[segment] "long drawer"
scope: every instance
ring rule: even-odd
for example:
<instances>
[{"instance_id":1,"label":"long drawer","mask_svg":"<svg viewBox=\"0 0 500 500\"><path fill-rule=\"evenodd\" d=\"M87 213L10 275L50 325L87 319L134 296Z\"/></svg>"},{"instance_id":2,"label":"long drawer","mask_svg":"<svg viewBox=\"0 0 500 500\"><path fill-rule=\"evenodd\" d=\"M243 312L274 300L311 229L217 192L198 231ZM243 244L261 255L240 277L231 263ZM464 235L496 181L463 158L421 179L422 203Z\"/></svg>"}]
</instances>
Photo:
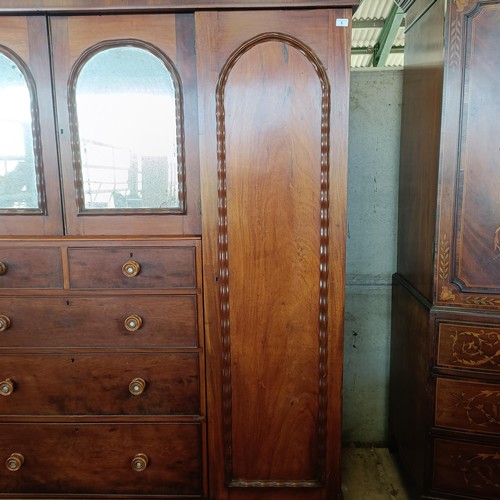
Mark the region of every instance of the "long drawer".
<instances>
[{"instance_id":1,"label":"long drawer","mask_svg":"<svg viewBox=\"0 0 500 500\"><path fill-rule=\"evenodd\" d=\"M196 295L129 296L73 297L0 297L0 321L4 317L8 318L8 326L4 331L0 331L0 348L14 347L47 348L70 347L126 348L143 347L151 348L170 347L194 347L198 346L197 301Z\"/></svg>"},{"instance_id":2,"label":"long drawer","mask_svg":"<svg viewBox=\"0 0 500 500\"><path fill-rule=\"evenodd\" d=\"M500 406L500 386L473 381L438 378L436 382L436 406L435 425L442 427L470 431L492 433L500 433L500 416L497 411Z\"/></svg>"},{"instance_id":3,"label":"long drawer","mask_svg":"<svg viewBox=\"0 0 500 500\"><path fill-rule=\"evenodd\" d=\"M0 355L0 415L8 416L27 415L200 415L200 379L198 355L177 353L163 354L147 354L126 353L118 354Z\"/></svg>"},{"instance_id":4,"label":"long drawer","mask_svg":"<svg viewBox=\"0 0 500 500\"><path fill-rule=\"evenodd\" d=\"M500 446L491 446L479 443L466 442L443 439L434 439L434 461L432 485L435 490L479 498L500 499Z\"/></svg>"},{"instance_id":5,"label":"long drawer","mask_svg":"<svg viewBox=\"0 0 500 500\"><path fill-rule=\"evenodd\" d=\"M68 248L70 287L76 289L136 289L193 288L197 287L195 250L193 246L167 246L163 247L119 247L97 248Z\"/></svg>"},{"instance_id":6,"label":"long drawer","mask_svg":"<svg viewBox=\"0 0 500 500\"><path fill-rule=\"evenodd\" d=\"M30 498L42 495L62 493L85 495L96 494L107 495L145 494L202 496L201 428L198 424L25 424L0 424L0 496L16 493L30 494Z\"/></svg>"}]
</instances>

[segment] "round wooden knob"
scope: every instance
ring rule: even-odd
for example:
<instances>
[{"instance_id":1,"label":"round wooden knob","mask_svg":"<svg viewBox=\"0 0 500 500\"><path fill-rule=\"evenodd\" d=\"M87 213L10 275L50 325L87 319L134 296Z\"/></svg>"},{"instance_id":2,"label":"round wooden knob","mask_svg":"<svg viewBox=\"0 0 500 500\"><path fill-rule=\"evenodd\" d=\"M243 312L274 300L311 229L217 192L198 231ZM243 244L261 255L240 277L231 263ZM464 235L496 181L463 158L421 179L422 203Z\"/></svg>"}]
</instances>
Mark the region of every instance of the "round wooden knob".
<instances>
[{"instance_id":1,"label":"round wooden knob","mask_svg":"<svg viewBox=\"0 0 500 500\"><path fill-rule=\"evenodd\" d=\"M0 395L4 396L8 396L12 394L14 391L14 384L11 379L9 379L9 378L5 380L0 382Z\"/></svg>"},{"instance_id":2,"label":"round wooden knob","mask_svg":"<svg viewBox=\"0 0 500 500\"><path fill-rule=\"evenodd\" d=\"M138 330L142 327L143 322L142 318L138 315L132 315L128 317L125 320L124 324L126 329L131 332L134 332Z\"/></svg>"},{"instance_id":3,"label":"round wooden knob","mask_svg":"<svg viewBox=\"0 0 500 500\"><path fill-rule=\"evenodd\" d=\"M122 271L125 277L133 277L137 276L140 272L141 271L141 267L139 263L135 261L131 260L122 265Z\"/></svg>"},{"instance_id":4,"label":"round wooden knob","mask_svg":"<svg viewBox=\"0 0 500 500\"><path fill-rule=\"evenodd\" d=\"M18 453L12 453L7 459L5 463L8 470L14 472L20 469L24 462L24 458L22 454Z\"/></svg>"},{"instance_id":5,"label":"round wooden knob","mask_svg":"<svg viewBox=\"0 0 500 500\"><path fill-rule=\"evenodd\" d=\"M146 469L148 465L149 459L147 455L143 453L139 453L134 456L134 457L131 462L132 469L137 472L140 472Z\"/></svg>"},{"instance_id":6,"label":"round wooden knob","mask_svg":"<svg viewBox=\"0 0 500 500\"><path fill-rule=\"evenodd\" d=\"M0 332L9 329L11 325L11 321L10 318L4 315L0 315Z\"/></svg>"},{"instance_id":7,"label":"round wooden knob","mask_svg":"<svg viewBox=\"0 0 500 500\"><path fill-rule=\"evenodd\" d=\"M146 383L144 379L140 378L135 378L130 382L129 387L129 393L135 396L141 395L144 391L146 387Z\"/></svg>"},{"instance_id":8,"label":"round wooden knob","mask_svg":"<svg viewBox=\"0 0 500 500\"><path fill-rule=\"evenodd\" d=\"M7 273L7 266L4 262L0 262L0 275L3 275Z\"/></svg>"}]
</instances>

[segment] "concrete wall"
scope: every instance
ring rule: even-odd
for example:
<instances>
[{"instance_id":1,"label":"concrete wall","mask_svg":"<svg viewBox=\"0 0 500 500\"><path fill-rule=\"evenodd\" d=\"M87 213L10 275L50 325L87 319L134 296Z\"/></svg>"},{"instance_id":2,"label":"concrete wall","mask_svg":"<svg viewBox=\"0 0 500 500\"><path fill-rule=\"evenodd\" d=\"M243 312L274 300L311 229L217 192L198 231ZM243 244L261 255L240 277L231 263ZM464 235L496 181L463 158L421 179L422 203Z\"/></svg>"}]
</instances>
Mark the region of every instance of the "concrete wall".
<instances>
[{"instance_id":1,"label":"concrete wall","mask_svg":"<svg viewBox=\"0 0 500 500\"><path fill-rule=\"evenodd\" d=\"M345 443L368 444L386 444L388 439L387 427L390 350L390 320L391 276L396 269L397 195L399 157L400 123L402 88L402 71L394 70L353 71L351 78L348 203L348 227L347 244L344 376L343 437Z\"/></svg>"}]
</instances>

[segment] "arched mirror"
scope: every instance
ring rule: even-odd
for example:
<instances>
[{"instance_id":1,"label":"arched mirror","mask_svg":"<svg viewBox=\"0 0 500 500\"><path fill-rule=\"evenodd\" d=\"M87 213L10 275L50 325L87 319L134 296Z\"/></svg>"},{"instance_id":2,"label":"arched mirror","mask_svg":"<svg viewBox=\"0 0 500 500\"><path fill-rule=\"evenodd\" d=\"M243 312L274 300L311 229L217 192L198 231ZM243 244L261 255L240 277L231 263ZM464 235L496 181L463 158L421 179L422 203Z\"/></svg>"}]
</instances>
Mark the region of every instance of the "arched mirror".
<instances>
[{"instance_id":1,"label":"arched mirror","mask_svg":"<svg viewBox=\"0 0 500 500\"><path fill-rule=\"evenodd\" d=\"M0 213L42 212L42 197L41 180L37 174L41 169L39 157L36 153L37 138L34 131L39 129L33 95L33 85L29 85L27 80L28 70L23 68L9 53L0 47Z\"/></svg>"},{"instance_id":2,"label":"arched mirror","mask_svg":"<svg viewBox=\"0 0 500 500\"><path fill-rule=\"evenodd\" d=\"M180 87L176 72L165 56L147 45L129 42L121 44L116 42L111 46L102 46L89 52L77 68L70 96L70 107L72 111L73 155L76 169L79 195L79 211L92 213L184 212L184 166L182 120Z\"/></svg>"}]
</instances>

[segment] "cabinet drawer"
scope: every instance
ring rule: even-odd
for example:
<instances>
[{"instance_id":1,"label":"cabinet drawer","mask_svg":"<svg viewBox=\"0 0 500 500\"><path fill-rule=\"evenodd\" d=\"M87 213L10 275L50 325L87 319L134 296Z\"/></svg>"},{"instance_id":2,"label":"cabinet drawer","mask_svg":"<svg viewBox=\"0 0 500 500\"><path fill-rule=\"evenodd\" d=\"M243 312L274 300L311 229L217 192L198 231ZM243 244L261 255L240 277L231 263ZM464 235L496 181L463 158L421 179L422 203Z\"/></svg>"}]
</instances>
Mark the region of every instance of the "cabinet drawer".
<instances>
[{"instance_id":1,"label":"cabinet drawer","mask_svg":"<svg viewBox=\"0 0 500 500\"><path fill-rule=\"evenodd\" d=\"M0 355L0 378L7 394L9 387L12 392L0 398L0 415L192 415L200 415L199 365L197 354L176 354L106 354L48 355Z\"/></svg>"},{"instance_id":2,"label":"cabinet drawer","mask_svg":"<svg viewBox=\"0 0 500 500\"><path fill-rule=\"evenodd\" d=\"M434 444L434 463L433 488L439 490L457 494L468 495L480 498L489 498L496 499L500 498L500 446L488 446L483 444L462 442L440 439L435 439Z\"/></svg>"},{"instance_id":3,"label":"cabinet drawer","mask_svg":"<svg viewBox=\"0 0 500 500\"><path fill-rule=\"evenodd\" d=\"M500 406L500 387L496 385L469 381L444 379L438 378L436 382L436 409L435 422L437 426L470 431L496 433L500 433L500 416L497 411Z\"/></svg>"},{"instance_id":4,"label":"cabinet drawer","mask_svg":"<svg viewBox=\"0 0 500 500\"><path fill-rule=\"evenodd\" d=\"M69 248L68 252L70 276L70 286L75 289L147 289L196 288L196 271L195 250L193 246L177 247L124 247L102 248Z\"/></svg>"},{"instance_id":5,"label":"cabinet drawer","mask_svg":"<svg viewBox=\"0 0 500 500\"><path fill-rule=\"evenodd\" d=\"M500 371L500 326L496 327L492 327L487 325L472 325L440 323L439 328L438 359L438 365L445 367L466 368L472 370L487 370L496 372Z\"/></svg>"},{"instance_id":6,"label":"cabinet drawer","mask_svg":"<svg viewBox=\"0 0 500 500\"><path fill-rule=\"evenodd\" d=\"M1 493L24 493L33 496L53 493L117 495L136 494L181 495L201 496L202 490L201 432L198 424L26 424L0 424L0 475ZM17 471L9 471L4 463L14 453L21 454L25 461ZM139 453L147 456L147 466L138 472L132 468L132 461Z\"/></svg>"},{"instance_id":7,"label":"cabinet drawer","mask_svg":"<svg viewBox=\"0 0 500 500\"><path fill-rule=\"evenodd\" d=\"M46 297L16 298L0 297L0 315L9 318L10 326L0 334L0 348L11 347L95 347L120 348L141 347L148 348L171 347L196 347L198 343L197 308L197 297L194 295L128 296L103 296L96 298L74 297Z\"/></svg>"},{"instance_id":8,"label":"cabinet drawer","mask_svg":"<svg viewBox=\"0 0 500 500\"><path fill-rule=\"evenodd\" d=\"M62 272L61 252L59 248L30 248L0 247L0 288L5 289L17 289L24 288L31 289L44 288L51 289L62 288L63 281Z\"/></svg>"}]
</instances>

